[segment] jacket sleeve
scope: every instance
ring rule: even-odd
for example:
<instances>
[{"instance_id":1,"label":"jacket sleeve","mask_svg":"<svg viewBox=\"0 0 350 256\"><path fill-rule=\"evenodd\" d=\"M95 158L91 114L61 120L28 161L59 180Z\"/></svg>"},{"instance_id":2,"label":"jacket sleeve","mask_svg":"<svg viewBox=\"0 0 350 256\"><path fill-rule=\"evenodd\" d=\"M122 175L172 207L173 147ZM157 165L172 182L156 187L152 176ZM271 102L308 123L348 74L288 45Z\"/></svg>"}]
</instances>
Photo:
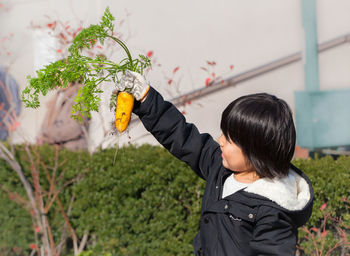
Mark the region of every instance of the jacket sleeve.
<instances>
[{"instance_id":1,"label":"jacket sleeve","mask_svg":"<svg viewBox=\"0 0 350 256\"><path fill-rule=\"evenodd\" d=\"M182 113L180 113L174 105L169 102L163 100L162 96L152 87L145 101L141 103L136 102L133 111L136 115L137 114L145 127L157 140L161 144L173 155L190 166L198 175L204 179L208 178L210 166L214 161L215 158L220 157L221 151L219 146L209 134L200 134L195 125L186 122L185 118Z\"/></svg>"},{"instance_id":2,"label":"jacket sleeve","mask_svg":"<svg viewBox=\"0 0 350 256\"><path fill-rule=\"evenodd\" d=\"M250 243L251 248L253 249L254 255L273 255L277 256L279 255L294 256L296 251L297 235L297 229L291 224L291 220L284 214L272 208L269 212L264 211L264 216L259 219L256 224L255 229L253 233L253 238Z\"/></svg>"}]
</instances>

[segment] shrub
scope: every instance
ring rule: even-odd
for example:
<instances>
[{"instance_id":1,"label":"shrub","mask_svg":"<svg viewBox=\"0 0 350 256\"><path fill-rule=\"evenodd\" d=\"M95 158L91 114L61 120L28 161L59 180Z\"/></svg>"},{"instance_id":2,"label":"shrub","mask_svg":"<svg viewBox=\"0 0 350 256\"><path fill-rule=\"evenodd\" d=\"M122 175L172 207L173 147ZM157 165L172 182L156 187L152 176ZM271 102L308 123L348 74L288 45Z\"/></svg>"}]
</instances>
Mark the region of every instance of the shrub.
<instances>
[{"instance_id":1,"label":"shrub","mask_svg":"<svg viewBox=\"0 0 350 256\"><path fill-rule=\"evenodd\" d=\"M33 213L29 206L27 197L24 188L17 175L6 162L0 159L0 204L6 206L1 209L0 224L0 252L4 252L4 255L29 255L32 247L37 246L35 237L38 237L39 233L32 219ZM30 148L34 163L39 171L39 180L43 193L43 197L47 207L49 201L53 198L53 194L49 195L46 192L50 190L50 183L48 182L47 173L55 177L55 186L57 190L61 190L59 194L60 200L65 209L67 209L72 195L72 188L74 184L74 179L78 173L82 172L88 168L90 156L85 152L75 153L65 150L56 151L55 147L47 146L34 146ZM52 232L52 235L55 241L60 241L64 227L64 220L58 209L57 204L53 203L47 215ZM32 185L32 175L31 163L23 145L17 145L15 149L17 160L21 166L24 175ZM16 203L20 200L20 205Z\"/></svg>"},{"instance_id":2,"label":"shrub","mask_svg":"<svg viewBox=\"0 0 350 256\"><path fill-rule=\"evenodd\" d=\"M145 145L139 148L132 147L120 149L117 153L117 158L115 166L112 165L114 150L109 150L97 153L93 157L94 165L83 181L75 187L74 193L85 196L77 200L75 204L73 214L76 219L75 224L83 228L88 227L95 232L97 237L103 237L92 249L97 253L104 253L111 252L117 255L189 255L192 251L192 241L198 229L200 210L200 199L204 186L204 182L197 178L186 165L173 157L162 148Z\"/></svg>"},{"instance_id":3,"label":"shrub","mask_svg":"<svg viewBox=\"0 0 350 256\"><path fill-rule=\"evenodd\" d=\"M350 198L350 157L342 156L335 160L329 156L318 158L317 155L315 159L301 160L295 160L294 164L306 172L313 185L315 198L312 216L305 227L300 229L299 240L299 245L305 255L314 255L318 256L325 255L348 255L350 251L349 234L350 230L350 206L349 202Z\"/></svg>"},{"instance_id":4,"label":"shrub","mask_svg":"<svg viewBox=\"0 0 350 256\"><path fill-rule=\"evenodd\" d=\"M80 240L85 232L89 233L88 245L83 255L190 255L193 249L192 242L198 229L201 203L205 183L192 172L188 166L173 157L164 148L147 145L138 147L130 146L125 148L104 150L96 153L91 156L83 152L60 151L56 176L59 177L58 186L73 182L61 191L60 198L66 208L73 194L75 198L70 216L70 220ZM306 173L313 183L315 195L314 211L310 220L300 231L300 252L309 255L322 255L313 253L323 247L324 252L331 249L341 238L338 227L342 225L347 237L350 231L344 227L349 227L349 205L343 200L349 200L350 182L350 157L341 157L335 160L329 157L304 160L294 160L294 164ZM4 191L0 189L0 203L7 206L0 209L0 255L29 255L29 245L35 240L30 213L14 203ZM0 185L20 195L25 196L21 183L9 166L0 160ZM35 148L36 157L49 166L53 166L56 153L52 147L44 146ZM59 230L64 223L55 205L49 216L56 239L60 236ZM17 146L17 156L28 178L30 173L30 166L22 146ZM66 243L66 249L61 255L72 255L72 244L69 238ZM85 174L78 180L71 181L79 172ZM311 238L307 239L308 230L318 242L313 242ZM41 179L44 188L48 188L49 184L46 179ZM347 246L343 246L333 251L339 254ZM116 162L112 163L116 152ZM325 214L329 217L324 221Z\"/></svg>"}]
</instances>

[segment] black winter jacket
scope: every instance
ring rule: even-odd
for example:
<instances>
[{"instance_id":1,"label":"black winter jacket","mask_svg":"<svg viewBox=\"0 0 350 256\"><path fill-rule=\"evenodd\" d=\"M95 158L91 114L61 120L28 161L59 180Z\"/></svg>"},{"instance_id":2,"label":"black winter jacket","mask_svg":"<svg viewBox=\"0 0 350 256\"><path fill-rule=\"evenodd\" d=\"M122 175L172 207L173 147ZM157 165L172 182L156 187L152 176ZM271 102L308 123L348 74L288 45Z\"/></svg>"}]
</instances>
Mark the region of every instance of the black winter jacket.
<instances>
[{"instance_id":1,"label":"black winter jacket","mask_svg":"<svg viewBox=\"0 0 350 256\"><path fill-rule=\"evenodd\" d=\"M313 191L310 181L302 172L292 165L288 177L281 179L259 179L248 187L222 199L223 182L232 172L222 165L221 151L218 143L208 134L201 134L193 124L186 123L184 116L170 103L163 100L162 96L152 87L144 103L136 103L133 112L139 116L146 129L153 134L158 141L176 157L185 162L202 178L206 180L206 187L202 201L200 229L194 241L194 251L196 255L208 255L212 256L237 255L247 256L252 255L295 255L297 236L297 228L306 223L312 213L313 197Z\"/></svg>"}]
</instances>

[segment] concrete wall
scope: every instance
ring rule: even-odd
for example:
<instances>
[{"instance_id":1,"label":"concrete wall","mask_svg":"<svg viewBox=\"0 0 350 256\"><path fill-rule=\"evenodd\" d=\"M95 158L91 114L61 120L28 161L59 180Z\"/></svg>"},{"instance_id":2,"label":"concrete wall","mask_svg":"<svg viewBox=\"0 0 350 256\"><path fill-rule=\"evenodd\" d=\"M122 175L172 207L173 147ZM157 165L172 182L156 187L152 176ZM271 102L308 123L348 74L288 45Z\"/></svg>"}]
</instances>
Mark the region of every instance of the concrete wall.
<instances>
[{"instance_id":1,"label":"concrete wall","mask_svg":"<svg viewBox=\"0 0 350 256\"><path fill-rule=\"evenodd\" d=\"M10 71L22 88L26 87L26 76L35 74L35 61L33 39L33 30L28 28L31 22L41 24L46 21L45 15L65 21L75 22L82 20L84 26L97 22L102 15L106 6L110 7L111 11L116 18L126 17L126 13L130 13L127 24L123 26L124 33L128 35L127 44L134 55L152 50L156 61L162 66L155 66L147 77L151 84L164 94L168 100L178 92L184 93L203 86L208 75L199 68L206 65L207 60L216 61L215 73L225 76L232 76L276 59L303 50L303 34L300 0L263 0L224 0L220 1L194 0L163 1L159 0L139 1L105 0L9 0L1 2L10 9L0 8L1 35L14 34L10 47L13 53L9 56L0 55L0 64L9 66ZM294 108L294 90L304 90L304 78L303 61L296 63L248 81L226 90L203 98L185 107L187 120L196 123L201 132L210 132L215 137L220 135L219 125L221 113L227 104L240 95L262 91L275 94L284 99ZM350 1L344 0L333 1L329 0L317 0L318 28L319 43L350 32ZM341 88L350 88L350 49L347 44L323 53L319 55L320 79L320 89ZM36 110L24 109L20 118L21 126L19 132L26 140L33 141L42 121L47 97L42 99L42 107ZM138 143L155 142L137 121L130 130L130 138L124 134L120 138L120 144L127 142ZM172 71L177 66L181 66L177 78L177 91L168 86L166 77L171 75ZM229 68L230 64L236 66L232 72ZM95 135L95 145L100 140ZM23 139L17 136L18 141Z\"/></svg>"}]
</instances>

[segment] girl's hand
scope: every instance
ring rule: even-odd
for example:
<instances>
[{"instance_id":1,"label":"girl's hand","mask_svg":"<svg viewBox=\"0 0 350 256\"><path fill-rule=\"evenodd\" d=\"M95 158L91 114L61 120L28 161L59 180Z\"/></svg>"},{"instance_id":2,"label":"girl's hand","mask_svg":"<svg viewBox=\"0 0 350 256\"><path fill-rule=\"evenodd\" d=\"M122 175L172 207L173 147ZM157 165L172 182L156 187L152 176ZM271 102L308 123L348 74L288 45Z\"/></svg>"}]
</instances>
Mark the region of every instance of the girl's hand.
<instances>
[{"instance_id":1,"label":"girl's hand","mask_svg":"<svg viewBox=\"0 0 350 256\"><path fill-rule=\"evenodd\" d=\"M120 82L116 84L117 90L120 91L126 91L130 93L134 96L136 100L141 101L143 101L147 95L148 91L149 91L150 87L143 75L140 74L136 72L134 72L127 70L123 76L121 77Z\"/></svg>"}]
</instances>

